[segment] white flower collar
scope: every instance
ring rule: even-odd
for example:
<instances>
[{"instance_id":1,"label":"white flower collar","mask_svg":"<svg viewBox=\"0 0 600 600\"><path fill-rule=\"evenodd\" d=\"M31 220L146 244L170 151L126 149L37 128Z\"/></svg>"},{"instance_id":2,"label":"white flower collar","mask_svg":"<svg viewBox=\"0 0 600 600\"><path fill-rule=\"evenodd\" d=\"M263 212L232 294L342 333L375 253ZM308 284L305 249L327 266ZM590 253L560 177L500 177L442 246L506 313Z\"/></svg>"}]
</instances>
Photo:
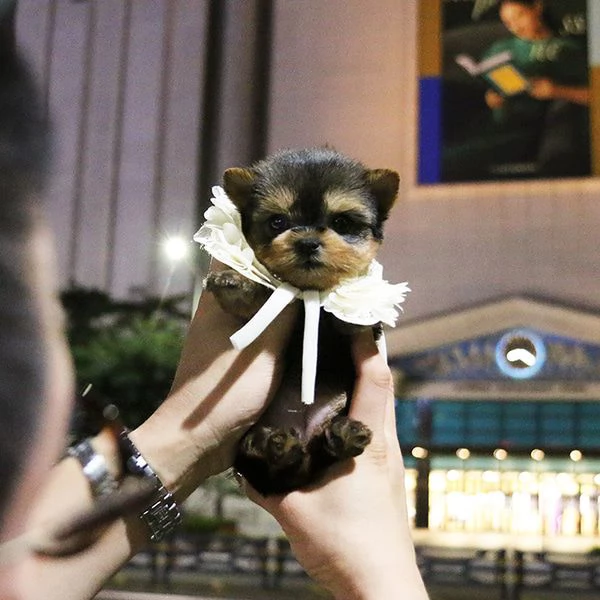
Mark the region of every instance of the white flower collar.
<instances>
[{"instance_id":1,"label":"white flower collar","mask_svg":"<svg viewBox=\"0 0 600 600\"><path fill-rule=\"evenodd\" d=\"M367 326L382 322L390 326L395 326L400 307L409 289L406 282L399 284L390 284L382 278L382 267L377 261L373 260L366 275L346 280L334 289L324 291L308 290L302 291L287 283L279 281L257 260L241 229L241 218L237 209L221 187L212 187L212 205L204 214L206 221L192 239L200 244L215 258L250 279L275 291L251 320L230 338L235 348L242 349L254 341L287 305L297 298L301 298L305 306L305 324L303 346L302 401L306 404L313 404L316 372L320 307L346 322Z\"/></svg>"}]
</instances>

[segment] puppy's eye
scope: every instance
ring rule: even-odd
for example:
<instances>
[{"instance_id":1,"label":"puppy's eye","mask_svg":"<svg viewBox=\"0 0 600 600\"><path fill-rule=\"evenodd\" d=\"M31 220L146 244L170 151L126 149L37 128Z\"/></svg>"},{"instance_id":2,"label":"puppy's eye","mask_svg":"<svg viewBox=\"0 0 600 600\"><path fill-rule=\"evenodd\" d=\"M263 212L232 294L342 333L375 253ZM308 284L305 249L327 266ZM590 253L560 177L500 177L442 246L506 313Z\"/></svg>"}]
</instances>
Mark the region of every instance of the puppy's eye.
<instances>
[{"instance_id":1,"label":"puppy's eye","mask_svg":"<svg viewBox=\"0 0 600 600\"><path fill-rule=\"evenodd\" d=\"M289 227L289 223L287 218L283 215L274 215L270 217L268 222L270 227L274 232L279 233L285 231Z\"/></svg>"},{"instance_id":2,"label":"puppy's eye","mask_svg":"<svg viewBox=\"0 0 600 600\"><path fill-rule=\"evenodd\" d=\"M331 222L331 226L336 232L340 234L344 234L349 233L356 229L357 225L348 215L343 214L339 214L334 217Z\"/></svg>"}]
</instances>

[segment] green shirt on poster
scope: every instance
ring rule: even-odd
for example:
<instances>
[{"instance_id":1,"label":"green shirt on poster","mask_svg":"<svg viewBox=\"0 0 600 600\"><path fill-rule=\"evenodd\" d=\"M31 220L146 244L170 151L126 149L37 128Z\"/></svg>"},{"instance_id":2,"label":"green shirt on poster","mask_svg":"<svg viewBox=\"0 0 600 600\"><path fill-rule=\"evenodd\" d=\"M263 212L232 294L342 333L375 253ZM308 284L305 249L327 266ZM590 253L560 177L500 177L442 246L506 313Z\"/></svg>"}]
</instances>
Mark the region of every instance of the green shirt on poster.
<instances>
[{"instance_id":1,"label":"green shirt on poster","mask_svg":"<svg viewBox=\"0 0 600 600\"><path fill-rule=\"evenodd\" d=\"M528 78L547 78L560 85L571 86L586 86L588 82L587 54L585 48L581 42L570 38L554 37L542 40L530 41L514 37L498 40L487 50L482 58L488 58L507 51L512 55L512 63ZM535 99L525 92L516 96L506 98L503 106L493 111L495 121L500 124L522 123L543 118L548 101Z\"/></svg>"}]
</instances>

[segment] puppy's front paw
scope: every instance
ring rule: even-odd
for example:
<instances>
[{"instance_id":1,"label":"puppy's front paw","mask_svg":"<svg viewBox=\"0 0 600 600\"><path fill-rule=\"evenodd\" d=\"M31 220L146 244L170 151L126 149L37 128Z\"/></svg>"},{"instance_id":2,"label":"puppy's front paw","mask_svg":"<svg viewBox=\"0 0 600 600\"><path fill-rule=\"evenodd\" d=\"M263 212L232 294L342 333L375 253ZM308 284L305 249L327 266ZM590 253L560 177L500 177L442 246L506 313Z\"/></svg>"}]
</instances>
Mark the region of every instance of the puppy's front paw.
<instances>
[{"instance_id":1,"label":"puppy's front paw","mask_svg":"<svg viewBox=\"0 0 600 600\"><path fill-rule=\"evenodd\" d=\"M346 416L337 416L324 429L322 435L323 451L333 458L341 460L360 455L366 446L370 443L372 436L371 430L361 422Z\"/></svg>"},{"instance_id":2,"label":"puppy's front paw","mask_svg":"<svg viewBox=\"0 0 600 600\"><path fill-rule=\"evenodd\" d=\"M219 304L224 311L243 318L251 318L264 303L268 296L267 288L245 277L236 271L232 270L221 271L209 273L205 285L206 289L214 294Z\"/></svg>"},{"instance_id":3,"label":"puppy's front paw","mask_svg":"<svg viewBox=\"0 0 600 600\"><path fill-rule=\"evenodd\" d=\"M239 451L247 457L264 461L274 471L286 469L303 461L305 453L304 446L299 436L295 430L283 430L259 425L244 436Z\"/></svg>"}]
</instances>

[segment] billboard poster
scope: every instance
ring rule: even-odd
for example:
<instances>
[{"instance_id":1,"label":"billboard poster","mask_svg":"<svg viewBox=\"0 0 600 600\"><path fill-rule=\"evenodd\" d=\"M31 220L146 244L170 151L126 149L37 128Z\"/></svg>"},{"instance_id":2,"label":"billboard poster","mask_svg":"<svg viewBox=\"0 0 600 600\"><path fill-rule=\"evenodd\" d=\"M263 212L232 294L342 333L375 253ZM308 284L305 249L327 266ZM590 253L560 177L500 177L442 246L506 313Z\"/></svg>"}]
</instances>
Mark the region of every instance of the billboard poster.
<instances>
[{"instance_id":1,"label":"billboard poster","mask_svg":"<svg viewBox=\"0 0 600 600\"><path fill-rule=\"evenodd\" d=\"M600 3L587 0L420 0L418 40L419 101L417 182L421 184L523 180L593 176L600 173L600 157L595 150L598 146L599 110L593 100L598 93L600 58L600 35L591 35L598 27Z\"/></svg>"}]
</instances>

